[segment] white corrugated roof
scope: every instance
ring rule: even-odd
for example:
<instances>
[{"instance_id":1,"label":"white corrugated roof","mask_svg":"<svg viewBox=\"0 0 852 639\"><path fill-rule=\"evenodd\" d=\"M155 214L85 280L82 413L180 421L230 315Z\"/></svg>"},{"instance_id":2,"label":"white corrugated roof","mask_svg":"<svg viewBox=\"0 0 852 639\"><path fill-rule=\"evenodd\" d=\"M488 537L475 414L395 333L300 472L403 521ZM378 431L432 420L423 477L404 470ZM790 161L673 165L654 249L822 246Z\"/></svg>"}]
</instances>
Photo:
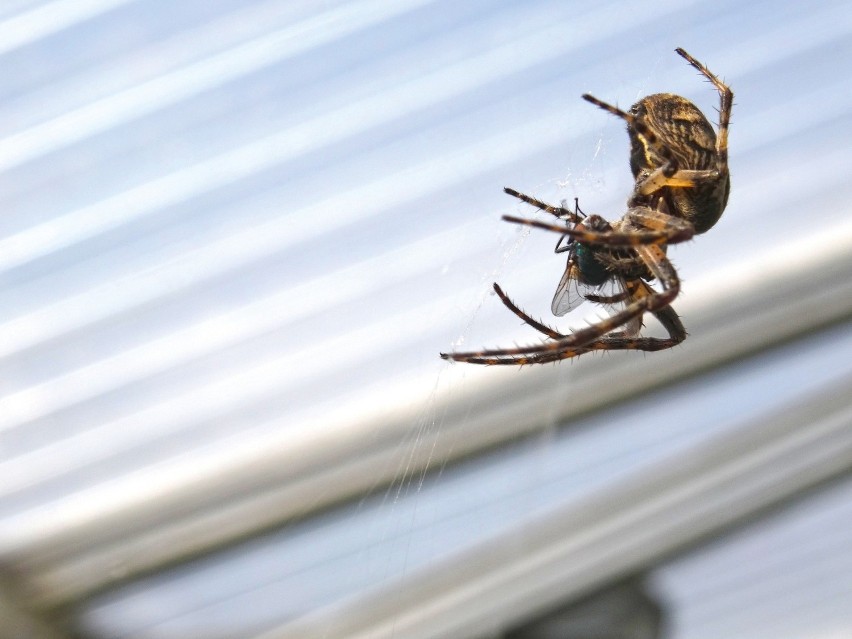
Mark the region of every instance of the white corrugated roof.
<instances>
[{"instance_id":1,"label":"white corrugated roof","mask_svg":"<svg viewBox=\"0 0 852 639\"><path fill-rule=\"evenodd\" d=\"M705 1L648 3L468 2L357 0L347 2L98 0L37 2L7 2L0 11L0 370L0 562L22 615L63 609L94 636L246 636L298 620L359 599L367 586L402 591L439 555L456 556L504 533L511 540L537 512L553 512L617 481L627 450L636 449L637 478L650 477L691 432L750 428L782 405L803 402L848 379L852 257L848 77L852 20L843 2L807 6ZM584 91L626 107L641 95L669 90L692 98L709 116L718 102L713 90L672 51L682 45L732 85L736 95L730 139L732 194L725 216L709 234L668 251L685 282L678 308L691 338L672 352L612 354L515 372L445 364L436 354L447 349L538 340L488 292L495 278L532 315L545 317L565 258L553 255L554 237L500 223L501 213L535 215L501 192L508 185L551 202L579 197L584 210L617 218L631 186L623 126L579 98ZM660 431L659 404L639 397L624 420L598 422L587 444L596 469L585 471L573 430L564 436L564 455L547 432L631 395L740 359L739 368L719 370L712 397L685 390L677 429ZM559 480L510 446L501 460L453 466L455 460L545 429L533 445L568 473ZM416 488L423 467L448 465L433 485ZM499 477L526 478L525 493L500 493ZM817 330L807 350L778 346ZM660 436L656 458L641 438ZM801 489L843 471L802 480ZM309 563L296 571L287 553ZM278 532L242 546L264 529ZM769 348L768 360L745 359Z\"/></svg>"}]
</instances>

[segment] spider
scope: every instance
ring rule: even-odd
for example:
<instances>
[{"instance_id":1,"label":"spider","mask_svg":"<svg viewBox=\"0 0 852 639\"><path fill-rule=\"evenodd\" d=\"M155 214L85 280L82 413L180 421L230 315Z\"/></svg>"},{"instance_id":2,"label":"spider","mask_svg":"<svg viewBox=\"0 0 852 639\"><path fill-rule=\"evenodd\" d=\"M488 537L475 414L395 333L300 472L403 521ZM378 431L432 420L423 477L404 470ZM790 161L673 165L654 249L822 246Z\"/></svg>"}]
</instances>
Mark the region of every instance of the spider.
<instances>
[{"instance_id":1,"label":"spider","mask_svg":"<svg viewBox=\"0 0 852 639\"><path fill-rule=\"evenodd\" d=\"M621 350L657 351L682 343L687 334L671 304L680 291L680 279L666 255L667 245L683 242L714 227L726 207L730 186L727 158L727 138L733 99L732 90L681 47L675 51L714 85L720 97L718 134L702 112L686 98L668 93L650 95L638 101L627 113L586 93L581 97L625 121L631 146L630 163L635 182L624 216L611 224L598 215L585 216L575 203L575 210L550 205L506 187L503 191L564 221L565 226L503 215L504 220L562 234L556 252L569 252L566 268L550 309L558 317L585 300L620 309L599 322L565 335L531 317L514 304L495 282L494 289L504 304L527 324L550 338L542 343L524 347L440 354L443 359L489 365L519 365L553 362L594 351ZM653 314L668 332L668 338L638 337L645 312ZM646 282L657 279L663 290L657 291Z\"/></svg>"}]
</instances>

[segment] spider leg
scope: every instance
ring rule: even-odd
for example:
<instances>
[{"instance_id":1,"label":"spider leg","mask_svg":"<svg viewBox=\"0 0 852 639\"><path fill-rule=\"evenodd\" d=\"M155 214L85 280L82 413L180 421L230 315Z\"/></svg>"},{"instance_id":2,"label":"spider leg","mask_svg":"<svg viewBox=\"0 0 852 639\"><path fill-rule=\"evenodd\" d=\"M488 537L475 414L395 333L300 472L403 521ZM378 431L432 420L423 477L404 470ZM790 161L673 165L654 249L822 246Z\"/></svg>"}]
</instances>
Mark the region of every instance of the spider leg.
<instances>
[{"instance_id":1,"label":"spider leg","mask_svg":"<svg viewBox=\"0 0 852 639\"><path fill-rule=\"evenodd\" d=\"M685 338L685 330L670 305L680 291L680 283L676 271L662 250L657 245L635 246L636 252L663 286L663 291L658 292L645 285L637 298L623 310L599 322L573 332L562 338L525 347L440 354L442 358L471 363L490 365L518 365L553 362L574 357L595 350L658 350L671 347ZM662 342L650 341L656 338L632 338L623 334L607 335L645 312L650 312L658 318L670 334L670 338Z\"/></svg>"},{"instance_id":2,"label":"spider leg","mask_svg":"<svg viewBox=\"0 0 852 639\"><path fill-rule=\"evenodd\" d=\"M581 98L618 117L624 119L630 126L638 119L633 115L603 101L589 94L583 94Z\"/></svg>"},{"instance_id":3,"label":"spider leg","mask_svg":"<svg viewBox=\"0 0 852 639\"><path fill-rule=\"evenodd\" d=\"M560 333L543 323L531 317L511 301L511 299L506 295L498 284L494 282L493 288L505 306L528 325L553 339L561 339L567 336Z\"/></svg>"},{"instance_id":4,"label":"spider leg","mask_svg":"<svg viewBox=\"0 0 852 639\"><path fill-rule=\"evenodd\" d=\"M622 225L618 230L606 231L595 231L584 228L568 228L512 216L503 216L503 220L513 223L535 227L569 236L582 243L615 247L657 244L674 244L683 242L693 238L694 228L690 222L647 207L633 207L624 217Z\"/></svg>"},{"instance_id":5,"label":"spider leg","mask_svg":"<svg viewBox=\"0 0 852 639\"><path fill-rule=\"evenodd\" d=\"M580 347L566 347L548 352L532 352L528 349L505 349L501 351L483 351L479 352L440 354L443 359L483 365L522 365L554 362L579 356L590 352L616 350L637 350L652 352L668 349L681 343L686 337L686 332L673 308L669 305L652 312L668 332L669 338L634 337L621 333L614 333L600 338Z\"/></svg>"},{"instance_id":6,"label":"spider leg","mask_svg":"<svg viewBox=\"0 0 852 639\"><path fill-rule=\"evenodd\" d=\"M634 194L646 196L655 193L664 187L692 188L701 183L717 179L722 175L719 169L695 170L677 170L671 175L666 174L668 163L636 182L634 189Z\"/></svg>"},{"instance_id":7,"label":"spider leg","mask_svg":"<svg viewBox=\"0 0 852 639\"><path fill-rule=\"evenodd\" d=\"M566 227L547 223L536 220L530 220L513 216L503 215L502 220L522 225L525 225L550 231L561 234L566 234Z\"/></svg>"},{"instance_id":8,"label":"spider leg","mask_svg":"<svg viewBox=\"0 0 852 639\"><path fill-rule=\"evenodd\" d=\"M634 270L640 267L642 261L634 254L626 254L622 256L616 256L609 252L600 252L596 255L596 259L610 272L622 272Z\"/></svg>"},{"instance_id":9,"label":"spider leg","mask_svg":"<svg viewBox=\"0 0 852 639\"><path fill-rule=\"evenodd\" d=\"M670 304L678 296L680 289L680 280L674 267L667 257L664 251L657 245L640 245L633 248L640 258L644 261L655 278L659 281L663 288L659 293L648 287L645 298L647 310L653 313Z\"/></svg>"},{"instance_id":10,"label":"spider leg","mask_svg":"<svg viewBox=\"0 0 852 639\"><path fill-rule=\"evenodd\" d=\"M668 146L662 143L651 127L646 124L642 118L624 111L589 94L582 94L583 99L624 120L629 127L633 129L645 139L665 161L663 165L644 179L649 180L658 173L670 179L678 170L678 161Z\"/></svg>"},{"instance_id":11,"label":"spider leg","mask_svg":"<svg viewBox=\"0 0 852 639\"><path fill-rule=\"evenodd\" d=\"M719 122L719 129L716 143L717 171L722 172L727 171L728 131L730 120L730 116L733 104L733 91L705 66L681 48L674 50L712 83L719 93L720 97Z\"/></svg>"},{"instance_id":12,"label":"spider leg","mask_svg":"<svg viewBox=\"0 0 852 639\"><path fill-rule=\"evenodd\" d=\"M583 219L580 213L577 199L575 199L575 210L573 211L561 206L557 207L547 204L537 199L517 191L508 187L504 187L504 192L542 210L552 214L558 218L577 224Z\"/></svg>"},{"instance_id":13,"label":"spider leg","mask_svg":"<svg viewBox=\"0 0 852 639\"><path fill-rule=\"evenodd\" d=\"M652 147L663 158L664 164L636 182L633 192L645 195L653 193L665 186L693 186L694 182L685 182L686 178L680 174L678 161L669 147L661 142L659 138L643 119L600 100L589 94L583 94L582 97L589 102L622 119L645 140L648 146Z\"/></svg>"},{"instance_id":14,"label":"spider leg","mask_svg":"<svg viewBox=\"0 0 852 639\"><path fill-rule=\"evenodd\" d=\"M649 232L657 232L665 235L665 244L675 244L690 240L694 236L695 230L693 224L689 221L670 214L662 200L655 209L644 205L630 208L621 221L616 224L618 230L627 234Z\"/></svg>"},{"instance_id":15,"label":"spider leg","mask_svg":"<svg viewBox=\"0 0 852 639\"><path fill-rule=\"evenodd\" d=\"M669 305L652 313L660 323L666 330L669 335L669 339L657 339L657 342L660 346L659 350L672 347L684 341L687 337L687 333L679 317L672 307Z\"/></svg>"},{"instance_id":16,"label":"spider leg","mask_svg":"<svg viewBox=\"0 0 852 639\"><path fill-rule=\"evenodd\" d=\"M473 363L508 365L515 365L545 363L553 362L578 356L588 352L618 350L638 350L648 352L654 352L671 348L683 342L687 334L678 316L670 304L652 313L668 332L669 337L665 338L641 337L635 337L620 333L614 333L601 338L572 351L561 351L525 357L523 362L519 361L513 361L508 358L480 362L464 360Z\"/></svg>"},{"instance_id":17,"label":"spider leg","mask_svg":"<svg viewBox=\"0 0 852 639\"><path fill-rule=\"evenodd\" d=\"M587 301L591 301L600 304L613 304L625 301L629 295L625 292L622 292L615 295L610 295L606 296L602 295L588 294L584 296Z\"/></svg>"}]
</instances>

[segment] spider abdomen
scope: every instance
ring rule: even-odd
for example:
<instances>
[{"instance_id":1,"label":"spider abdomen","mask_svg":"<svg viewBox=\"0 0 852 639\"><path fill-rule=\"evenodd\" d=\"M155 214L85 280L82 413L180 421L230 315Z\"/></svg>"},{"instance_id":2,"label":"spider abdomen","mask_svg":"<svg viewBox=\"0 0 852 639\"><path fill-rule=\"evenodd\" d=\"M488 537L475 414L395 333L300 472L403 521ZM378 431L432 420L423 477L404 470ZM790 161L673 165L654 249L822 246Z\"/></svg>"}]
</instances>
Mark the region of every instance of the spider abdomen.
<instances>
[{"instance_id":1,"label":"spider abdomen","mask_svg":"<svg viewBox=\"0 0 852 639\"><path fill-rule=\"evenodd\" d=\"M665 200L670 214L692 223L698 235L710 229L720 218L726 206L730 187L730 179L726 165L720 165L717 149L717 137L714 128L697 106L684 97L669 93L649 95L632 106L630 113L645 126L640 127L627 125L631 145L630 166L636 182L667 165L667 155L673 159L678 171L707 171L707 176L689 187L663 186L654 196L653 200ZM645 203L642 197L634 197L633 203Z\"/></svg>"},{"instance_id":2,"label":"spider abdomen","mask_svg":"<svg viewBox=\"0 0 852 639\"><path fill-rule=\"evenodd\" d=\"M670 187L667 192L662 195L667 201L670 211L676 211L677 216L688 220L693 224L696 234L701 234L712 228L720 218L726 206L730 187L730 179L727 172L721 179L686 188Z\"/></svg>"}]
</instances>

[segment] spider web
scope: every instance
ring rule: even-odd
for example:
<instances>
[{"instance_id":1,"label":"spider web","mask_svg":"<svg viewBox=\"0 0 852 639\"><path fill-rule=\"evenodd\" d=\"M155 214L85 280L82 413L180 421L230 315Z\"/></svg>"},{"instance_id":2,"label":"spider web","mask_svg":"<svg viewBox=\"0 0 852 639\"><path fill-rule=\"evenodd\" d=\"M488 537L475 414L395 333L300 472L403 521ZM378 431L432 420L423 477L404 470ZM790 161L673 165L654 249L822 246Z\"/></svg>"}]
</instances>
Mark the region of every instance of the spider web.
<instances>
[{"instance_id":1,"label":"spider web","mask_svg":"<svg viewBox=\"0 0 852 639\"><path fill-rule=\"evenodd\" d=\"M436 352L431 383L426 376L421 387L430 389L417 400L402 438L386 463L387 481L377 479L374 490L360 501L359 509L374 503L371 535L387 554L378 557L367 547L359 555L370 567L378 584L388 583L430 563L423 558L432 544L422 538L425 530L436 525L438 515L426 489L441 482L443 471L450 459L458 458L458 450L447 450L444 443L448 406L463 399L469 389L488 382L488 376L524 374L528 371L501 371L439 361ZM518 331L519 320L502 305L492 289L492 282L505 283L505 290L523 309L550 321L549 305L565 265L565 256L552 253L558 236L523 227L517 228L498 220L501 213L551 221L550 216L521 202L512 201L485 216L490 228L479 228L479 233L498 237L492 265L481 276L471 304L463 314L452 311L458 334L443 350L458 350L468 347L508 344L499 326L513 326L511 335L520 343L531 343L542 337L525 325ZM633 182L623 158L627 142L623 130L604 117L594 124L591 148L587 140L566 151L562 175L534 185L506 184L554 205L564 200L571 208L576 196L586 214L597 213L612 221L623 215L624 201ZM544 443L558 424L557 401L564 393L568 377L574 374L573 360L562 362L557 381L547 393L552 393L550 427L536 437ZM589 302L559 321L558 330L566 331L598 321L606 315L604 307ZM440 267L443 274L451 268L449 260Z\"/></svg>"}]
</instances>

